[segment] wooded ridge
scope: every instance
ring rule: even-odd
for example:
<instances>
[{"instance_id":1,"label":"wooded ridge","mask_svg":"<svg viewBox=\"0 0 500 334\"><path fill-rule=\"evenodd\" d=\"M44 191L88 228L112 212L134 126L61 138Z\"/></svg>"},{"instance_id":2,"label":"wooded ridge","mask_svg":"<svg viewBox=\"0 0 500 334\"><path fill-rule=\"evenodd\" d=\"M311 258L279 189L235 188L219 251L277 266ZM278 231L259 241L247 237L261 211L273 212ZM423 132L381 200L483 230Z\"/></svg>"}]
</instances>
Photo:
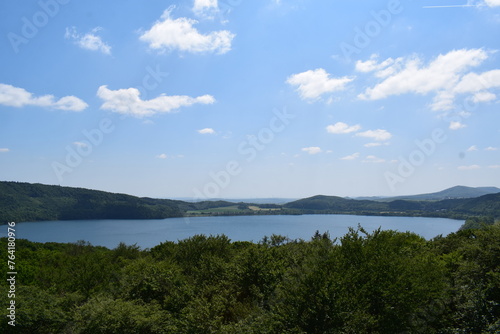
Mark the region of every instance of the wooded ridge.
<instances>
[{"instance_id":1,"label":"wooded ridge","mask_svg":"<svg viewBox=\"0 0 500 334\"><path fill-rule=\"evenodd\" d=\"M189 202L176 200L147 198L87 189L38 184L1 181L0 186L0 222L5 223L9 221L21 222L32 221L105 219L160 219L185 216L210 215L297 214L348 214L371 215L414 216L441 217L464 219L474 216L482 216L496 218L500 217L500 193L484 195L480 197L449 199L435 201L427 200L410 200L398 199L391 201L358 200L332 196L319 195L283 204L264 204L238 203L218 200L212 201Z\"/></svg>"}]
</instances>

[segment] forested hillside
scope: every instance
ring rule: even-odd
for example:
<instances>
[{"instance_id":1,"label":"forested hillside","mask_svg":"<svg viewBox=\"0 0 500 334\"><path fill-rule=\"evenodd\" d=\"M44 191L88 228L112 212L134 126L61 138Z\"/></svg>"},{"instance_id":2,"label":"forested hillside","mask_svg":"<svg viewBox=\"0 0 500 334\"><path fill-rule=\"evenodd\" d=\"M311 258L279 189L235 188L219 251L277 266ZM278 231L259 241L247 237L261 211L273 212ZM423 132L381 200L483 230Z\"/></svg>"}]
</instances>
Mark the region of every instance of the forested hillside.
<instances>
[{"instance_id":1,"label":"forested hillside","mask_svg":"<svg viewBox=\"0 0 500 334\"><path fill-rule=\"evenodd\" d=\"M235 205L235 203L224 201L210 201L188 202L164 199L142 198L129 195L79 188L65 187L50 185L0 181L0 224L10 221L20 222L33 221L64 220L109 219L160 219L183 216L188 210L204 210L217 207L225 207Z\"/></svg>"},{"instance_id":2,"label":"forested hillside","mask_svg":"<svg viewBox=\"0 0 500 334\"><path fill-rule=\"evenodd\" d=\"M182 212L176 201L134 197L134 196L85 189L25 183L9 182L0 182L0 222L14 221L18 222L27 221L86 219L157 219L182 216Z\"/></svg>"},{"instance_id":3,"label":"forested hillside","mask_svg":"<svg viewBox=\"0 0 500 334\"><path fill-rule=\"evenodd\" d=\"M284 208L300 210L304 213L345 213L368 214L405 215L414 215L444 217L455 218L465 218L479 215L493 217L500 217L500 193L485 195L476 198L456 199L452 199L436 201L421 201L397 200L386 202L347 199L333 196L316 196L299 200L285 204Z\"/></svg>"},{"instance_id":4,"label":"forested hillside","mask_svg":"<svg viewBox=\"0 0 500 334\"><path fill-rule=\"evenodd\" d=\"M500 193L500 188L494 187L475 187L459 186L455 186L438 192L406 196L401 196L378 199L381 201L406 200L414 200L412 201L425 200L427 201L432 200L434 201L448 199L473 198L478 197L485 195L490 194Z\"/></svg>"},{"instance_id":5,"label":"forested hillside","mask_svg":"<svg viewBox=\"0 0 500 334\"><path fill-rule=\"evenodd\" d=\"M8 325L9 318L3 316L0 321L0 333L114 333L118 334L155 333L382 333L498 333L500 329L500 227L497 223L482 230L466 230L428 241L414 234L389 231L364 232L362 228L350 232L338 240L331 240L327 234L317 233L310 241L292 240L274 235L258 243L232 242L224 236L196 236L176 243L165 242L147 251L122 244L112 250L80 242L75 244L39 243L17 240L16 247L17 276L16 281L16 328ZM0 257L7 259L7 238L0 240ZM0 295L7 296L8 284L0 284ZM1 298L0 307L6 313L8 298ZM6 276L7 266L0 266L2 278Z\"/></svg>"},{"instance_id":6,"label":"forested hillside","mask_svg":"<svg viewBox=\"0 0 500 334\"><path fill-rule=\"evenodd\" d=\"M486 195L475 198L453 199L437 201L422 201L396 200L388 202L349 199L333 196L324 196L320 195L291 202L283 205L267 204L236 203L225 201L213 201L187 202L175 200L144 198L87 189L14 182L0 182L0 223L4 224L9 221L24 222L29 221L62 220L113 219L160 219L190 215L213 215L292 214L345 214L442 217L465 219L474 216L483 216L500 219L500 193Z\"/></svg>"}]
</instances>

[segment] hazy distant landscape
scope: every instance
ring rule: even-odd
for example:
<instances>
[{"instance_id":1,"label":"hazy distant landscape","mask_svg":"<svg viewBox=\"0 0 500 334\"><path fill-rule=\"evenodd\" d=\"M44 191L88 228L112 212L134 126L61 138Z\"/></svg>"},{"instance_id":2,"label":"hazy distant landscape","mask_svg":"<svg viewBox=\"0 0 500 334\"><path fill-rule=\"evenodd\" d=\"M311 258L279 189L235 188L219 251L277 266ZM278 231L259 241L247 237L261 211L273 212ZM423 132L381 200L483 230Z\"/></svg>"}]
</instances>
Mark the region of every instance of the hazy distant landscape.
<instances>
[{"instance_id":1,"label":"hazy distant landscape","mask_svg":"<svg viewBox=\"0 0 500 334\"><path fill-rule=\"evenodd\" d=\"M235 202L221 200L189 202L177 200L141 198L123 194L116 194L86 189L12 182L0 182L0 220L5 222L9 221L24 222L29 221L107 219L161 219L173 217L217 215L254 215L299 214L345 214L438 217L465 219L478 216L496 218L500 217L500 189L494 187L482 188L474 188L459 186L445 190L439 193L410 196L406 199L398 198L392 199L386 198L382 201L349 199L333 196L319 195L282 204Z\"/></svg>"}]
</instances>

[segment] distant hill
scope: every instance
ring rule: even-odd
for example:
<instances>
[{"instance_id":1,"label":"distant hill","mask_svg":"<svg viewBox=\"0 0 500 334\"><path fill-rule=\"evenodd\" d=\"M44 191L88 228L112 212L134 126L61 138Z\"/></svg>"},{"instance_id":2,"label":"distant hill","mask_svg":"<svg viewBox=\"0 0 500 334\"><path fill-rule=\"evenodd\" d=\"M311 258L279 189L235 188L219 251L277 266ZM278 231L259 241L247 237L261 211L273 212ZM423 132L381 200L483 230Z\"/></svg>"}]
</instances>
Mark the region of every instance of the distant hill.
<instances>
[{"instance_id":1,"label":"distant hill","mask_svg":"<svg viewBox=\"0 0 500 334\"><path fill-rule=\"evenodd\" d=\"M0 224L10 221L20 222L33 221L62 220L111 219L160 219L183 216L187 210L204 210L217 207L233 206L234 202L222 201L206 201L191 203L178 200L142 198L124 194L119 194L81 188L64 187L52 185L34 184L29 183L0 181Z\"/></svg>"},{"instance_id":2,"label":"distant hill","mask_svg":"<svg viewBox=\"0 0 500 334\"><path fill-rule=\"evenodd\" d=\"M464 203L455 208L455 211L460 212L468 213L469 214L480 215L496 217L500 217L500 192L495 194L490 194L475 198L464 201Z\"/></svg>"},{"instance_id":3,"label":"distant hill","mask_svg":"<svg viewBox=\"0 0 500 334\"><path fill-rule=\"evenodd\" d=\"M208 198L210 199L203 200L203 202L224 201L234 203L232 204L239 203L265 204L282 204L290 202L299 199L297 198L229 198L225 199L213 198L215 199ZM201 201L195 198L189 197L181 197L173 199L180 200L185 202L194 203L198 203Z\"/></svg>"},{"instance_id":4,"label":"distant hill","mask_svg":"<svg viewBox=\"0 0 500 334\"><path fill-rule=\"evenodd\" d=\"M494 187L474 187L460 186L456 186L438 192L425 194L392 197L382 198L375 199L375 200L382 201L405 200L440 200L451 199L470 198L474 198L489 194L500 193L500 188Z\"/></svg>"},{"instance_id":5,"label":"distant hill","mask_svg":"<svg viewBox=\"0 0 500 334\"><path fill-rule=\"evenodd\" d=\"M0 181L0 224L10 221L16 222L54 220L120 219L161 219L173 217L181 217L195 211L211 215L258 214L348 214L371 215L424 216L456 218L461 219L474 216L500 217L500 192L472 198L457 198L433 200L431 194L413 196L409 199L396 199L391 201L346 199L341 197L320 195L302 199L283 204L264 204L236 203L245 204L242 209L236 207L234 202L219 200L215 201L187 202L178 200L143 198L133 196L86 189L37 184ZM493 191L499 188L479 188L455 187L436 194L443 196L468 196L479 193L469 189L481 191ZM251 205L258 205L262 209L247 209ZM219 208L232 207L227 213ZM218 209L212 213L212 208ZM267 209L272 205L272 210Z\"/></svg>"},{"instance_id":6,"label":"distant hill","mask_svg":"<svg viewBox=\"0 0 500 334\"><path fill-rule=\"evenodd\" d=\"M123 194L118 194L86 189L27 183L9 182L0 182L0 222L17 221L65 220L80 219L157 219L182 216L183 214L179 204L184 203L170 200L162 200L147 198L140 198Z\"/></svg>"},{"instance_id":7,"label":"distant hill","mask_svg":"<svg viewBox=\"0 0 500 334\"><path fill-rule=\"evenodd\" d=\"M284 205L284 208L304 210L318 210L323 211L325 210L342 212L355 211L382 211L387 210L387 204L375 201L347 199L345 198L334 196L317 195L315 196L291 202Z\"/></svg>"},{"instance_id":8,"label":"distant hill","mask_svg":"<svg viewBox=\"0 0 500 334\"><path fill-rule=\"evenodd\" d=\"M420 200L411 200L399 199L388 202L349 199L333 196L315 196L291 202L284 205L285 208L299 210L304 213L346 213L384 215L402 215L431 216L455 218L463 218L469 216L483 216L500 217L500 193L484 195L476 198L469 198L447 199L438 201Z\"/></svg>"}]
</instances>

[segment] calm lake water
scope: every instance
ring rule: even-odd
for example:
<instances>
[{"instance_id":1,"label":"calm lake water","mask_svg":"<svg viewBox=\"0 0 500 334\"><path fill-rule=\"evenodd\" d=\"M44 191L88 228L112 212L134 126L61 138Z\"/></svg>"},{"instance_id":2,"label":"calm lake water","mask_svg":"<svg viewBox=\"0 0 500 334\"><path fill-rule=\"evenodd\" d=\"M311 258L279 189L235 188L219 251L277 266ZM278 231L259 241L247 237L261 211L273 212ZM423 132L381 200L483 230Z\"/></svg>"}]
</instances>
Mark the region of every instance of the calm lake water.
<instances>
[{"instance_id":1,"label":"calm lake water","mask_svg":"<svg viewBox=\"0 0 500 334\"><path fill-rule=\"evenodd\" d=\"M343 215L304 215L284 216L253 216L174 218L160 220L90 220L68 221L25 222L16 224L16 237L38 242L75 242L79 240L84 240L96 245L114 248L121 242L131 245L136 244L142 248L151 248L165 241L177 241L199 234L211 235L224 234L234 241L251 241L258 242L265 236L276 234L287 236L292 239L301 238L308 241L318 229L322 233L328 231L331 237L341 237L347 232L349 227L357 228L358 224L370 232L380 227L385 230L390 229L403 232L410 231L429 239L441 234L446 235L458 230L464 221L438 218L404 217L386 217ZM3 224L0 228L0 238L7 235L7 226Z\"/></svg>"}]
</instances>

